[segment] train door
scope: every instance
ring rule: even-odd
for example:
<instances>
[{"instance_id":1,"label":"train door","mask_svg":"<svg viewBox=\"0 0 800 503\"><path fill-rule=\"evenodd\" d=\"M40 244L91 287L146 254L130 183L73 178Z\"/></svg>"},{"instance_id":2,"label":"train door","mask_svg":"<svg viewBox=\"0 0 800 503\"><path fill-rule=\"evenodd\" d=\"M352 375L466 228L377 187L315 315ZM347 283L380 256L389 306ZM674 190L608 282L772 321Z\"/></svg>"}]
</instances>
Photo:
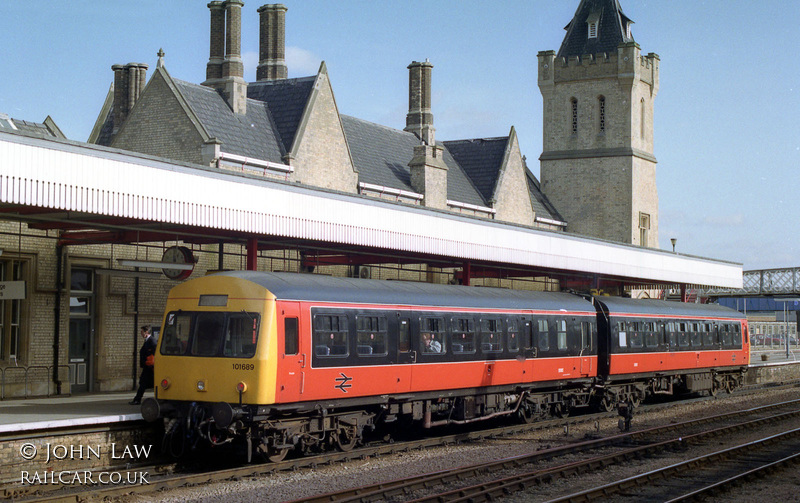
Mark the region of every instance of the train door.
<instances>
[{"instance_id":1,"label":"train door","mask_svg":"<svg viewBox=\"0 0 800 503\"><path fill-rule=\"evenodd\" d=\"M307 327L303 327L300 315L300 304L295 302L282 302L277 305L277 333L278 363L277 394L279 402L288 402L300 400L304 392L306 374L309 361L307 342L300 335L309 331Z\"/></svg>"},{"instance_id":2,"label":"train door","mask_svg":"<svg viewBox=\"0 0 800 503\"><path fill-rule=\"evenodd\" d=\"M581 376L590 376L594 375L593 363L593 343L594 335L593 324L587 321L582 321L580 324L580 342L581 346L580 359L580 372Z\"/></svg>"},{"instance_id":3,"label":"train door","mask_svg":"<svg viewBox=\"0 0 800 503\"><path fill-rule=\"evenodd\" d=\"M394 373L396 377L396 383L395 392L405 392L410 391L411 385L411 376L412 368L411 364L415 363L418 355L418 348L414 347L415 343L412 339L411 319L406 313L397 313L396 320L396 326L393 331L397 339L397 352L394 360L397 366Z\"/></svg>"},{"instance_id":4,"label":"train door","mask_svg":"<svg viewBox=\"0 0 800 503\"><path fill-rule=\"evenodd\" d=\"M524 316L520 319L521 324L520 328L522 341L522 359L521 382L531 382L535 380L535 359L538 355L537 343L534 335L533 320L528 317Z\"/></svg>"}]
</instances>

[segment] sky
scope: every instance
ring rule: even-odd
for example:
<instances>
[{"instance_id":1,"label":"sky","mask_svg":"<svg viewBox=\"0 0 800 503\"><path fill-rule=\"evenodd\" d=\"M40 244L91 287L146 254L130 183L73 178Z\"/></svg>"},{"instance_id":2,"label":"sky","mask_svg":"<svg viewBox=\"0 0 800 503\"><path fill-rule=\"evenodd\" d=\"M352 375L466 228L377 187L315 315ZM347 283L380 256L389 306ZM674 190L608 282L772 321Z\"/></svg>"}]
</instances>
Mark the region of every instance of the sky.
<instances>
[{"instance_id":1,"label":"sky","mask_svg":"<svg viewBox=\"0 0 800 503\"><path fill-rule=\"evenodd\" d=\"M676 252L741 263L745 270L800 266L800 148L800 60L798 56L800 10L795 0L620 0L624 13L634 21L633 36L645 54L653 52L660 56L660 87L655 102L654 134L659 198L659 240L661 249L671 250L670 238L677 238ZM325 60L339 112L402 130L408 105L408 64L427 59L433 64L432 103L437 141L506 136L514 126L531 169L538 178L542 139L542 99L537 86L537 52L558 49L580 0L370 0L285 0L287 64L290 78L314 75ZM206 0L0 0L0 25L4 34L0 60L0 110L13 118L41 122L50 115L70 140L87 141L113 78L111 65L138 62L149 64L151 77L160 47L165 51L165 66L174 78L202 83L209 54L209 13ZM246 2L242 15L242 47L246 80L253 82L258 58L258 3Z\"/></svg>"}]
</instances>

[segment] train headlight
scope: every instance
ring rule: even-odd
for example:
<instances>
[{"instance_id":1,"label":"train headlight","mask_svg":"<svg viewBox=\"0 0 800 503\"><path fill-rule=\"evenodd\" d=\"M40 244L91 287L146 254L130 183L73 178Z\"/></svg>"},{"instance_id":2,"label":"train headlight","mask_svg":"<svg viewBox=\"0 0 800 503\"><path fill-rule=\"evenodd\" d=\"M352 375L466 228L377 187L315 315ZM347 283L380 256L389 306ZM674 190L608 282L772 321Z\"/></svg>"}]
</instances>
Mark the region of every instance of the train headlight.
<instances>
[{"instance_id":1,"label":"train headlight","mask_svg":"<svg viewBox=\"0 0 800 503\"><path fill-rule=\"evenodd\" d=\"M247 387L246 383L242 382L239 382L236 386L236 388L239 393L243 393L246 392L247 388Z\"/></svg>"},{"instance_id":2,"label":"train headlight","mask_svg":"<svg viewBox=\"0 0 800 503\"><path fill-rule=\"evenodd\" d=\"M169 388L171 383L170 383L169 379L165 378L160 382L160 386L165 390Z\"/></svg>"},{"instance_id":3,"label":"train headlight","mask_svg":"<svg viewBox=\"0 0 800 503\"><path fill-rule=\"evenodd\" d=\"M201 381L197 381L197 385L196 386L198 391L205 391L205 385L204 381L200 380Z\"/></svg>"}]
</instances>

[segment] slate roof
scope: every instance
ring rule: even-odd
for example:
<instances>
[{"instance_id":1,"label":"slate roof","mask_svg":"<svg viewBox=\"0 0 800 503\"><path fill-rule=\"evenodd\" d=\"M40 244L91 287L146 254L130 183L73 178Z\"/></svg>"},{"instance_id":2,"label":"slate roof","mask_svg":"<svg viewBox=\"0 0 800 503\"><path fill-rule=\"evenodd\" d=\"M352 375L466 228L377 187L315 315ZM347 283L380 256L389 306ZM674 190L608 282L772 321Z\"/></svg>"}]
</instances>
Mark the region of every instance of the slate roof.
<instances>
[{"instance_id":1,"label":"slate roof","mask_svg":"<svg viewBox=\"0 0 800 503\"><path fill-rule=\"evenodd\" d=\"M545 195L541 191L539 181L525 165L525 172L531 197L531 203L537 218L545 218L562 222L566 222L563 218Z\"/></svg>"},{"instance_id":2,"label":"slate roof","mask_svg":"<svg viewBox=\"0 0 800 503\"><path fill-rule=\"evenodd\" d=\"M52 138L65 138L62 132L55 126L56 131L50 129L46 123L40 123L33 122L19 119L12 118L5 114L0 114L0 130L11 132L15 132L27 136L32 136ZM46 119L47 123L48 120L52 121L52 119Z\"/></svg>"},{"instance_id":3,"label":"slate roof","mask_svg":"<svg viewBox=\"0 0 800 503\"><path fill-rule=\"evenodd\" d=\"M383 126L343 114L341 118L354 163L359 173L360 182L384 186L414 192L410 180L410 169L408 165L413 156L413 148L420 144L420 140L412 133ZM464 203L482 206L489 206L486 200L448 150L445 144L441 144L444 148L444 161L448 168L448 199Z\"/></svg>"},{"instance_id":4,"label":"slate roof","mask_svg":"<svg viewBox=\"0 0 800 503\"><path fill-rule=\"evenodd\" d=\"M286 79L275 81L261 81L248 84L247 93L249 98L266 103L271 114L285 152L290 151L304 110L313 89L316 77L312 76L302 78Z\"/></svg>"},{"instance_id":5,"label":"slate roof","mask_svg":"<svg viewBox=\"0 0 800 503\"><path fill-rule=\"evenodd\" d=\"M503 158L508 142L508 137L500 138L459 140L443 142L447 149L471 180L484 199L489 202L494 194Z\"/></svg>"},{"instance_id":6,"label":"slate roof","mask_svg":"<svg viewBox=\"0 0 800 503\"><path fill-rule=\"evenodd\" d=\"M220 94L214 88L170 78L207 133L221 141L223 152L280 163L286 153L290 151L306 107L313 92L316 76L299 78L248 83L247 113L244 117L234 114ZM340 115L352 158L361 182L412 192L416 192L411 185L409 163L413 156L413 149L421 142L413 133L384 126L350 116ZM443 161L448 166L447 183L447 200L490 208L509 137L438 142L443 149ZM555 220L563 220L546 198L540 192L538 182L526 168L532 207L538 216ZM112 139L113 105L108 112L99 134L97 143L107 145Z\"/></svg>"},{"instance_id":7,"label":"slate roof","mask_svg":"<svg viewBox=\"0 0 800 503\"><path fill-rule=\"evenodd\" d=\"M575 15L570 23L565 27L567 33L557 55L559 57L582 56L586 54L614 53L621 43L633 41L633 37L626 37L625 25L633 22L623 13L618 0L581 0ZM599 15L598 34L597 38L589 39L587 20L591 14Z\"/></svg>"},{"instance_id":8,"label":"slate roof","mask_svg":"<svg viewBox=\"0 0 800 503\"><path fill-rule=\"evenodd\" d=\"M223 98L213 88L173 79L178 89L211 137L215 137L222 142L221 151L272 162L281 163L285 151L275 132L276 131L266 104L258 100L248 99L246 111L246 115L242 116L233 113Z\"/></svg>"}]
</instances>

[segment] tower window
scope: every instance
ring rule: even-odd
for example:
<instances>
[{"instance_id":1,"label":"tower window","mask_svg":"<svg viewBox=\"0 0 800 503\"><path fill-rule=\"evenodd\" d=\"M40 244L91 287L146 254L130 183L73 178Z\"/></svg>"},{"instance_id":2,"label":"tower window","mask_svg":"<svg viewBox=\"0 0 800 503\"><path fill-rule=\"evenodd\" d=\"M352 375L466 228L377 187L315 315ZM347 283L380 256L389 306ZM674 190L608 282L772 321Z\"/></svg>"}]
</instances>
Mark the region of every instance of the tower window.
<instances>
[{"instance_id":1,"label":"tower window","mask_svg":"<svg viewBox=\"0 0 800 503\"><path fill-rule=\"evenodd\" d=\"M597 38L597 24L596 22L592 22L588 24L588 38L592 39L593 38Z\"/></svg>"},{"instance_id":2,"label":"tower window","mask_svg":"<svg viewBox=\"0 0 800 503\"><path fill-rule=\"evenodd\" d=\"M648 246L648 241L650 226L650 215L642 212L639 212L639 223L640 239L639 246Z\"/></svg>"},{"instance_id":3,"label":"tower window","mask_svg":"<svg viewBox=\"0 0 800 503\"><path fill-rule=\"evenodd\" d=\"M641 108L640 109L640 137L643 141L645 138L646 127L645 120L646 119L645 112L645 100L641 98L640 104Z\"/></svg>"},{"instance_id":4,"label":"tower window","mask_svg":"<svg viewBox=\"0 0 800 503\"><path fill-rule=\"evenodd\" d=\"M576 98L571 98L571 126L573 134L577 134L578 130L578 102Z\"/></svg>"},{"instance_id":5,"label":"tower window","mask_svg":"<svg viewBox=\"0 0 800 503\"><path fill-rule=\"evenodd\" d=\"M599 132L605 132L605 97L601 95L598 99L599 113Z\"/></svg>"}]
</instances>

